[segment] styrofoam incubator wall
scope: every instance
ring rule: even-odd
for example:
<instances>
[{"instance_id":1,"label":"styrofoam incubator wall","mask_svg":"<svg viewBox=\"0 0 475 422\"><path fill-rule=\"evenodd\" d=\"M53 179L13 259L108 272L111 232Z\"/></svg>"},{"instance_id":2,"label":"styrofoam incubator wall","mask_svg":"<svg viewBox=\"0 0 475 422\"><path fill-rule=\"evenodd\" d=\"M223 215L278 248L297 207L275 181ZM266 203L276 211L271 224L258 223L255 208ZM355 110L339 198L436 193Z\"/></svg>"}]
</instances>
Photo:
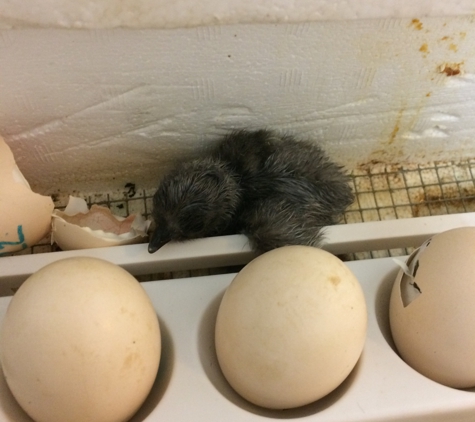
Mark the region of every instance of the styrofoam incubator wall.
<instances>
[{"instance_id":1,"label":"styrofoam incubator wall","mask_svg":"<svg viewBox=\"0 0 475 422\"><path fill-rule=\"evenodd\" d=\"M471 1L286 1L175 1L145 0L127 3L116 0L96 2L86 1L14 2L0 0L0 132L12 149L18 165L35 190L45 193L116 189L131 181L145 188L154 186L162 173L177 158L190 157L209 147L218 137L234 128L270 128L317 140L333 159L349 167L372 162L398 163L475 158L475 4Z\"/></svg>"}]
</instances>

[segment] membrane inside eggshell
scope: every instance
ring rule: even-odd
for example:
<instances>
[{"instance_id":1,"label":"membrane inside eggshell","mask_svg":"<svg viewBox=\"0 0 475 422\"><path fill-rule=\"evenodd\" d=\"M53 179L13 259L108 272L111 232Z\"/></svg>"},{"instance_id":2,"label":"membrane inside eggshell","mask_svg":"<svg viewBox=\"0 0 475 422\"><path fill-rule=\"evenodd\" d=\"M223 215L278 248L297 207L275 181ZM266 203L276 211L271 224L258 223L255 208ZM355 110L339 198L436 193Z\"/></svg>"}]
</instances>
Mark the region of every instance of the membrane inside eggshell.
<instances>
[{"instance_id":1,"label":"membrane inside eggshell","mask_svg":"<svg viewBox=\"0 0 475 422\"><path fill-rule=\"evenodd\" d=\"M63 215L63 219L68 222L82 227L87 227L93 230L102 230L106 232L113 233L118 235L130 232L133 223L136 218L136 215L131 215L121 221L114 217L109 209L97 205L93 205L88 213L79 213L73 216Z\"/></svg>"},{"instance_id":2,"label":"membrane inside eggshell","mask_svg":"<svg viewBox=\"0 0 475 422\"><path fill-rule=\"evenodd\" d=\"M52 241L55 241L63 250L82 249L138 243L144 240L147 235L147 231L151 222L146 220L140 215L131 215L126 218L114 215L108 208L96 205L93 205L89 210L85 200L71 196L68 205L64 211L56 210L53 215L53 224Z\"/></svg>"},{"instance_id":3,"label":"membrane inside eggshell","mask_svg":"<svg viewBox=\"0 0 475 422\"><path fill-rule=\"evenodd\" d=\"M405 308L407 306L421 294L421 290L415 282L414 279L418 268L419 262L420 248L414 252L414 253L410 255L406 263L400 261L395 259L395 261L401 268L396 281L399 285L400 294L400 298L403 305Z\"/></svg>"}]
</instances>

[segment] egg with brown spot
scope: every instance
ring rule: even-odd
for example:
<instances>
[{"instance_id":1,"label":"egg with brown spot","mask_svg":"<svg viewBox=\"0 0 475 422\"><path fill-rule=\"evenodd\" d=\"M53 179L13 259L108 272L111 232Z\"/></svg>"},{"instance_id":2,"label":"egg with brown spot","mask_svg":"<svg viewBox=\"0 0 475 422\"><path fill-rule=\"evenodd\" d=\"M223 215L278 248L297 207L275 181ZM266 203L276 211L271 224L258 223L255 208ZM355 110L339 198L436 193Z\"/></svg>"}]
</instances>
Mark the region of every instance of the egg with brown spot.
<instances>
[{"instance_id":1,"label":"egg with brown spot","mask_svg":"<svg viewBox=\"0 0 475 422\"><path fill-rule=\"evenodd\" d=\"M128 420L139 408L148 395L157 374L161 351L161 339L158 319L152 304L143 288L129 273L114 264L95 258L78 257L60 260L44 267L31 276L19 289L11 301L1 327L0 358L8 386L21 407L36 421L61 422L116 422Z\"/></svg>"},{"instance_id":2,"label":"egg with brown spot","mask_svg":"<svg viewBox=\"0 0 475 422\"><path fill-rule=\"evenodd\" d=\"M303 246L289 246L270 251L258 257L241 270L225 292L218 312L215 330L215 343L219 364L225 377L236 392L252 403L268 408L285 409L306 405L328 394L340 385L354 368L362 351L366 334L367 316L365 300L360 284L349 268L333 255L320 249Z\"/></svg>"}]
</instances>

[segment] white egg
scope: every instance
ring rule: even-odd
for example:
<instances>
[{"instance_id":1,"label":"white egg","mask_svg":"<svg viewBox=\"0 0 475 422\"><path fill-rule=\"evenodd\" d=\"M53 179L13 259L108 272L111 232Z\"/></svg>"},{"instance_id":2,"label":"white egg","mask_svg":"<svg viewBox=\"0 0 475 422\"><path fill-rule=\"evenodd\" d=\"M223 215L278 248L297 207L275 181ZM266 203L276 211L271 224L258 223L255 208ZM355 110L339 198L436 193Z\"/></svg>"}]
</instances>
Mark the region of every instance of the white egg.
<instances>
[{"instance_id":1,"label":"white egg","mask_svg":"<svg viewBox=\"0 0 475 422\"><path fill-rule=\"evenodd\" d=\"M139 283L123 269L109 262L93 258L80 257L64 259L45 266L27 279L14 296L9 306L1 328L0 358L8 386L21 407L36 421L59 422L115 422L127 420L135 413L147 396L156 377L160 358L161 344L160 331L157 316L147 295Z\"/></svg>"},{"instance_id":2,"label":"white egg","mask_svg":"<svg viewBox=\"0 0 475 422\"><path fill-rule=\"evenodd\" d=\"M390 325L395 345L402 358L417 371L431 379L445 385L457 388L475 387L475 227L465 227L447 231L434 236L408 259L408 270L399 272L393 287L390 302Z\"/></svg>"},{"instance_id":3,"label":"white egg","mask_svg":"<svg viewBox=\"0 0 475 422\"><path fill-rule=\"evenodd\" d=\"M51 231L51 215L55 204L50 197L37 194L32 191L28 183L16 165L12 152L4 140L0 137L0 255L18 251L34 245Z\"/></svg>"},{"instance_id":4,"label":"white egg","mask_svg":"<svg viewBox=\"0 0 475 422\"><path fill-rule=\"evenodd\" d=\"M329 253L319 249L302 246L290 246L274 250L260 256L243 268L227 289L220 305L217 317L215 333L216 351L222 372L230 384L241 396L253 403L268 408L283 409L301 406L312 402L328 394L342 383L357 363L365 342L367 319L366 305L362 290L356 278L344 263Z\"/></svg>"}]
</instances>

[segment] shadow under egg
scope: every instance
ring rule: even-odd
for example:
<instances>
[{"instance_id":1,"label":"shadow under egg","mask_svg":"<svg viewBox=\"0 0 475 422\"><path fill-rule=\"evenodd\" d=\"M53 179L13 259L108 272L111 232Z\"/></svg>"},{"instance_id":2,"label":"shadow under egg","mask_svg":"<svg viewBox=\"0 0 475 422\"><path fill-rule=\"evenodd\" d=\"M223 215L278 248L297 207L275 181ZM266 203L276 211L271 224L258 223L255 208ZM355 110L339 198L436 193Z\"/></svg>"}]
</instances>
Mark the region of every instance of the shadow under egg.
<instances>
[{"instance_id":1,"label":"shadow under egg","mask_svg":"<svg viewBox=\"0 0 475 422\"><path fill-rule=\"evenodd\" d=\"M3 370L0 364L0 408L7 419L2 419L2 422L34 422L21 407L16 400L10 390L7 384Z\"/></svg>"},{"instance_id":2,"label":"shadow under egg","mask_svg":"<svg viewBox=\"0 0 475 422\"><path fill-rule=\"evenodd\" d=\"M147 418L159 404L162 398L165 394L172 376L174 363L174 347L171 334L165 323L159 318L161 341L161 353L159 367L156 378L150 392L142 405L139 409L129 421L130 422L144 422Z\"/></svg>"},{"instance_id":3,"label":"shadow under egg","mask_svg":"<svg viewBox=\"0 0 475 422\"><path fill-rule=\"evenodd\" d=\"M398 354L391 332L389 316L389 307L392 289L400 270L399 266L385 276L380 283L377 291L374 306L375 314L378 326L384 338L392 350L397 354Z\"/></svg>"}]
</instances>

